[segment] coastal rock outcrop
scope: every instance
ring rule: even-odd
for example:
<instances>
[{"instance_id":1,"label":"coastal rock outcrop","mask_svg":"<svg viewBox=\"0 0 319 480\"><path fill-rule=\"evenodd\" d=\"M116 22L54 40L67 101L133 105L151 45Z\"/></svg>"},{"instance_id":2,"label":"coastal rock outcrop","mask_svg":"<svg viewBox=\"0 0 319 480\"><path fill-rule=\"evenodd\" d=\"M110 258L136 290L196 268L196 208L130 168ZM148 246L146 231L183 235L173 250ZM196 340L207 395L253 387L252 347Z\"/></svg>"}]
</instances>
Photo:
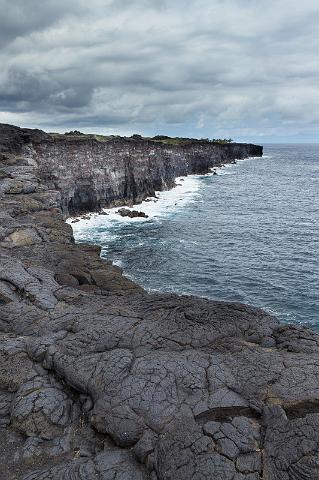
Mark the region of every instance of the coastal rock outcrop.
<instances>
[{"instance_id":1,"label":"coastal rock outcrop","mask_svg":"<svg viewBox=\"0 0 319 480\"><path fill-rule=\"evenodd\" d=\"M101 141L85 136L42 136L38 133L31 146L25 146L24 150L37 163L39 174L48 187L59 191L65 217L70 213L99 210L104 207L138 203L148 196L155 196L155 191L173 188L177 177L192 174L208 173L211 169L224 163L233 163L235 159L262 155L262 147L249 144L219 144L206 141L182 142L169 144L149 139L138 138L108 137Z\"/></svg>"},{"instance_id":2,"label":"coastal rock outcrop","mask_svg":"<svg viewBox=\"0 0 319 480\"><path fill-rule=\"evenodd\" d=\"M279 324L276 318L256 308L236 303L217 302L195 297L169 294L150 294L122 275L121 269L100 258L100 248L90 245L75 245L71 227L63 221L69 208L84 210L119 201L123 186L122 177L107 189L106 172L99 178L97 171L103 165L101 147L93 144L86 150L88 166L81 166L81 175L71 181L76 160L82 161L85 146L65 143L57 147L51 137L44 133L3 125L0 129L0 396L0 479L13 480L212 480L315 480L319 471L319 336L307 328ZM162 183L127 186L125 201L136 200L153 189L170 185L166 174ZM95 186L86 197L80 189L75 201L75 186L84 185L84 167ZM135 179L143 179L138 162L141 146L135 152L133 143L133 159L125 164L136 165ZM222 163L235 156L235 147L225 146ZM171 164L189 159L176 148ZM170 159L165 147L159 170L165 165L168 173ZM98 153L97 163L90 157L93 147ZM184 166L174 167L174 172L187 173ZM257 155L258 149L251 147L250 154ZM71 165L67 176L67 162L70 158ZM146 152L140 162L145 166ZM118 151L126 145L120 141ZM62 153L70 148L72 155ZM109 159L104 156L105 169ZM242 156L248 153L243 146ZM150 171L154 165L150 159Z\"/></svg>"},{"instance_id":3,"label":"coastal rock outcrop","mask_svg":"<svg viewBox=\"0 0 319 480\"><path fill-rule=\"evenodd\" d=\"M123 217L136 218L148 218L148 215L145 214L145 212L138 211L136 210L131 210L126 208L122 208L118 210L117 213Z\"/></svg>"}]
</instances>

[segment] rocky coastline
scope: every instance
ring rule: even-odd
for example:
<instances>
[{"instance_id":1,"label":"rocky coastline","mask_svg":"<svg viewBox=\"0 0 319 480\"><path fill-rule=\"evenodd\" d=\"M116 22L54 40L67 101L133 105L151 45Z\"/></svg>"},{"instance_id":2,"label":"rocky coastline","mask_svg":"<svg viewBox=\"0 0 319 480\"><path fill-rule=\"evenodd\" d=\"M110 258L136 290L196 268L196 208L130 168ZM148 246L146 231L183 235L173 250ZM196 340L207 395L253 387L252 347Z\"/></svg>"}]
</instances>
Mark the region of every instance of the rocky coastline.
<instances>
[{"instance_id":1,"label":"rocky coastline","mask_svg":"<svg viewBox=\"0 0 319 480\"><path fill-rule=\"evenodd\" d=\"M54 137L43 132L0 124L0 480L212 480L315 480L319 471L319 335L305 327L279 324L276 318L252 306L165 294L149 294L124 276L119 268L101 259L99 247L75 244L71 226L64 221L69 215L99 210L106 206L133 205L159 190L172 187L176 177L194 173L206 173L212 168L239 158L262 155L262 147L244 144L216 144L203 141L169 145L148 140L115 138L107 140Z\"/></svg>"},{"instance_id":2,"label":"rocky coastline","mask_svg":"<svg viewBox=\"0 0 319 480\"><path fill-rule=\"evenodd\" d=\"M51 189L58 190L62 197L61 201L65 215L96 211L104 207L128 205L141 202L144 198L155 195L155 191L169 189L175 185L175 178L189 174L200 174L209 172L211 168L235 161L235 159L262 155L262 147L248 144L216 144L206 141L181 142L177 144L164 143L140 137L135 138L111 137L99 141L91 137L62 135L53 137L42 132L35 136L30 132L32 147L25 147L26 153L36 161L41 179Z\"/></svg>"}]
</instances>

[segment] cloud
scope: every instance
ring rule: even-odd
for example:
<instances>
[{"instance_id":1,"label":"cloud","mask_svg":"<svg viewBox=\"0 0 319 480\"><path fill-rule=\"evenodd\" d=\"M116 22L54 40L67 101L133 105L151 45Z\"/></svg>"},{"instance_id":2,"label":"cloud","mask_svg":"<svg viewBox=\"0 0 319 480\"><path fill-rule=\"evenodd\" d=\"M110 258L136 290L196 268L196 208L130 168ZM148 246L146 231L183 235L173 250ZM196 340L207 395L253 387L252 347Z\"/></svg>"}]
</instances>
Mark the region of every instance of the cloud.
<instances>
[{"instance_id":1,"label":"cloud","mask_svg":"<svg viewBox=\"0 0 319 480\"><path fill-rule=\"evenodd\" d=\"M0 0L2 14L0 22L1 61L0 82L0 120L24 125L60 130L79 127L87 131L160 133L204 136L260 137L281 135L289 138L299 134L317 136L319 96L317 86L319 63L316 53L319 46L319 39L316 31L319 18L319 7L316 1L306 0L300 4L287 0L254 2L250 0L177 0L173 2L162 0L101 0L37 1Z\"/></svg>"},{"instance_id":2,"label":"cloud","mask_svg":"<svg viewBox=\"0 0 319 480\"><path fill-rule=\"evenodd\" d=\"M0 41L2 46L18 37L22 37L36 31L40 31L51 26L59 20L65 18L67 14L72 13L76 7L76 0L70 0L67 2L59 0L52 1L50 0L43 0L39 2L36 0L21 1L17 0L0 0L0 9L1 13L0 22Z\"/></svg>"}]
</instances>

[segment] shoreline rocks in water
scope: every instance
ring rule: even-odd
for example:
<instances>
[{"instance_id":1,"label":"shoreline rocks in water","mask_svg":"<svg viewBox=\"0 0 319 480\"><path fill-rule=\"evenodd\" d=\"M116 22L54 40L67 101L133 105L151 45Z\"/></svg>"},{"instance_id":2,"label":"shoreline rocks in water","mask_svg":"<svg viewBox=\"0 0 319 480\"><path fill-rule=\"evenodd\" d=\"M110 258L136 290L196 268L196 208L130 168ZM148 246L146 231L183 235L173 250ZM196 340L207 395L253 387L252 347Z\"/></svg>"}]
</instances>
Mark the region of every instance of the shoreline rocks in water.
<instances>
[{"instance_id":1,"label":"shoreline rocks in water","mask_svg":"<svg viewBox=\"0 0 319 480\"><path fill-rule=\"evenodd\" d=\"M122 201L151 189L146 167L141 168L142 160L148 158L154 181L170 162L174 173L186 168L184 164L199 155L201 164L226 163L239 154L256 156L257 147L198 144L157 149L154 165L147 141L122 142L103 148L94 140L53 139L43 132L0 125L0 421L0 478L8 480L89 480L93 479L168 480L220 479L227 480L317 479L319 459L319 335L303 326L281 324L271 315L251 306L162 293L150 294L123 275L121 269L100 258L100 247L74 243L71 226L63 222L70 209L97 207L108 191L108 201L116 203L124 190ZM125 169L119 162L117 183L107 183L108 171L114 172L112 147L118 154L125 150ZM90 157L92 177L74 165L83 160L84 151ZM10 193L13 181L22 182L14 194ZM136 187L137 178L143 186ZM159 180L152 188L158 190Z\"/></svg>"},{"instance_id":2,"label":"shoreline rocks in water","mask_svg":"<svg viewBox=\"0 0 319 480\"><path fill-rule=\"evenodd\" d=\"M123 217L136 218L148 218L148 215L141 211L134 210L130 210L125 208L122 208L118 210L117 213Z\"/></svg>"}]
</instances>

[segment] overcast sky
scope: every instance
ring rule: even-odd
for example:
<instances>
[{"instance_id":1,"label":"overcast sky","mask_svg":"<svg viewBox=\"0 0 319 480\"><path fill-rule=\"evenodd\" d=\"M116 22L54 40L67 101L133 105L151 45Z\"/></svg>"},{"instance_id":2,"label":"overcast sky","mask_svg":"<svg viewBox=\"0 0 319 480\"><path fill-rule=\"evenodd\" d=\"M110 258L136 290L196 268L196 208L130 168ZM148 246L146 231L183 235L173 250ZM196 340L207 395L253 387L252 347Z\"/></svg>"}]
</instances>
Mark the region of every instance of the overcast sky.
<instances>
[{"instance_id":1,"label":"overcast sky","mask_svg":"<svg viewBox=\"0 0 319 480\"><path fill-rule=\"evenodd\" d=\"M192 0L0 0L0 122L57 131L77 129L87 132L130 134L139 133L149 135L162 134L201 137L229 137L246 141L319 141L319 0L311 0Z\"/></svg>"}]
</instances>

